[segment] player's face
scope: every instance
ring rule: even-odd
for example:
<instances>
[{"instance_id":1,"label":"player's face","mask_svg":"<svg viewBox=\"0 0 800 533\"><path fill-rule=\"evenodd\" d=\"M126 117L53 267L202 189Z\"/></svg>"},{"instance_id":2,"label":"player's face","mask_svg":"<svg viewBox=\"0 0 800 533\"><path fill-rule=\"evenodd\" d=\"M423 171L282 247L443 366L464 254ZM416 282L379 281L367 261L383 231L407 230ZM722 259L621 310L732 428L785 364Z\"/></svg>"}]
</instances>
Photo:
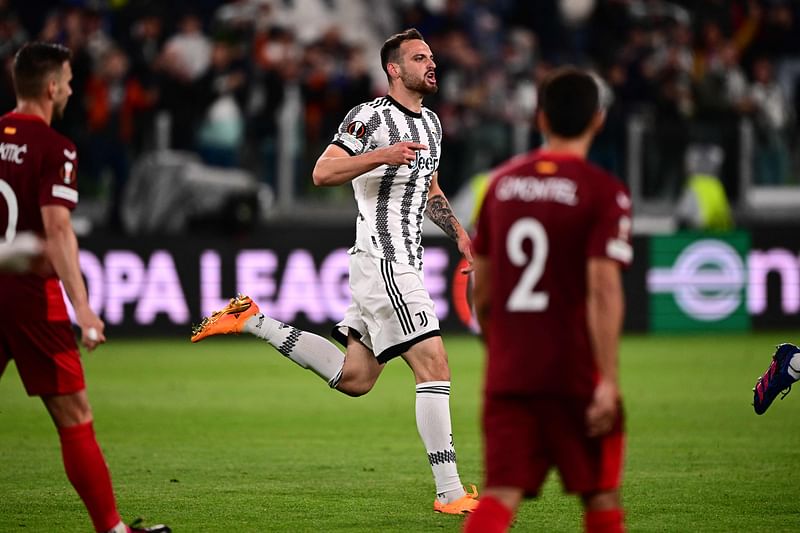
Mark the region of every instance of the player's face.
<instances>
[{"instance_id":1,"label":"player's face","mask_svg":"<svg viewBox=\"0 0 800 533\"><path fill-rule=\"evenodd\" d=\"M53 95L54 111L55 116L59 118L63 117L64 111L72 91L70 84L72 77L71 67L69 62L64 62L60 73L55 78L56 87Z\"/></svg>"},{"instance_id":2,"label":"player's face","mask_svg":"<svg viewBox=\"0 0 800 533\"><path fill-rule=\"evenodd\" d=\"M402 43L400 47L401 60L399 65L400 79L407 89L424 95L437 93L438 87L435 72L436 65L431 51L428 45L423 40L414 39Z\"/></svg>"}]
</instances>

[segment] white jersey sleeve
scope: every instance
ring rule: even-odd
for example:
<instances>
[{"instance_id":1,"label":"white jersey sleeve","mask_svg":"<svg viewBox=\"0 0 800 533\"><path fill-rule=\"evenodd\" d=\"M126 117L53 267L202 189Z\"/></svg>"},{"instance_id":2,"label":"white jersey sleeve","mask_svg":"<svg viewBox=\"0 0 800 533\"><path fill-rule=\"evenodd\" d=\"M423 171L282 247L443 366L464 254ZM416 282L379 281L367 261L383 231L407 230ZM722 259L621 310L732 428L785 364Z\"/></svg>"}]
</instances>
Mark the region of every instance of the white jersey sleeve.
<instances>
[{"instance_id":1,"label":"white jersey sleeve","mask_svg":"<svg viewBox=\"0 0 800 533\"><path fill-rule=\"evenodd\" d=\"M347 151L351 155L359 155L367 152L379 146L388 146L388 139L381 139L381 129L382 121L377 109L367 103L357 106L350 110L340 125L331 142Z\"/></svg>"}]
</instances>

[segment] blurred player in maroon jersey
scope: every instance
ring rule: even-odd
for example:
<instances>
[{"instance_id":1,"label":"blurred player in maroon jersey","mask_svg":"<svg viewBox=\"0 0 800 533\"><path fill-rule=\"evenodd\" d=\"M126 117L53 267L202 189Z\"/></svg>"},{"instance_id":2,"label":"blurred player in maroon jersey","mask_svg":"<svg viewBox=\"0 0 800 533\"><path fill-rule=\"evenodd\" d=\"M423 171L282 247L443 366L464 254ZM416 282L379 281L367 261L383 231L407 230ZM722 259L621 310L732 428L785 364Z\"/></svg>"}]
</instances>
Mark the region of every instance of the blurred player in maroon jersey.
<instances>
[{"instance_id":1,"label":"blurred player in maroon jersey","mask_svg":"<svg viewBox=\"0 0 800 533\"><path fill-rule=\"evenodd\" d=\"M625 529L619 491L622 471L624 435L618 379L618 341L623 318L624 299L620 271L632 261L630 199L625 187L614 177L585 161L589 146L604 121L598 84L590 74L569 67L555 71L541 88L537 123L547 141L543 149L512 159L495 171L480 213L474 245L475 253L474 302L488 351L483 418L487 486L480 504L464 525L466 533L506 531L523 497L536 497L551 466L558 468L566 492L580 494L585 510L584 523L587 532L620 532Z\"/></svg>"},{"instance_id":2,"label":"blurred player in maroon jersey","mask_svg":"<svg viewBox=\"0 0 800 533\"><path fill-rule=\"evenodd\" d=\"M71 94L70 50L59 45L33 42L21 48L14 59L13 70L17 109L0 118L0 242L11 247L18 235L36 234L43 244L44 257L26 273L0 273L0 375L12 357L28 394L41 397L58 430L66 474L86 506L96 531L120 533L148 531L170 532L167 526L133 530L121 521L116 505L109 473L102 453L95 438L79 353L59 284L60 280L74 308L82 343L90 351L105 341L104 324L89 306L86 288L79 268L77 240L72 227L70 213L78 201L76 177L77 155L74 144L50 127L52 118L61 116Z\"/></svg>"}]
</instances>

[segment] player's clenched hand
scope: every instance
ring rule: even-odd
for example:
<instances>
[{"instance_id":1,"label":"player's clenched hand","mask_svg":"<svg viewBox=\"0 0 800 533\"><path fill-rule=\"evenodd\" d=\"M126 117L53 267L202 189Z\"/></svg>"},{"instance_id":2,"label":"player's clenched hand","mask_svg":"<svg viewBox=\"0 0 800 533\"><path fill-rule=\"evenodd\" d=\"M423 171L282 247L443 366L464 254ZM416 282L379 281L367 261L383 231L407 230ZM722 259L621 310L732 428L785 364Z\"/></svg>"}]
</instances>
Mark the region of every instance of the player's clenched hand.
<instances>
[{"instance_id":1,"label":"player's clenched hand","mask_svg":"<svg viewBox=\"0 0 800 533\"><path fill-rule=\"evenodd\" d=\"M604 435L611 431L618 415L619 401L619 391L616 384L603 380L601 380L595 388L593 398L591 403L587 409L586 416L587 432L590 437L596 437Z\"/></svg>"},{"instance_id":2,"label":"player's clenched hand","mask_svg":"<svg viewBox=\"0 0 800 533\"><path fill-rule=\"evenodd\" d=\"M381 154L383 158L383 163L389 165L406 165L412 163L416 158L416 151L423 150L427 150L428 146L420 143L412 142L400 142L381 149Z\"/></svg>"},{"instance_id":3,"label":"player's clenched hand","mask_svg":"<svg viewBox=\"0 0 800 533\"><path fill-rule=\"evenodd\" d=\"M105 342L106 338L104 334L104 322L87 306L81 310L76 310L76 318L82 333L81 343L90 351L94 350L97 346Z\"/></svg>"}]
</instances>

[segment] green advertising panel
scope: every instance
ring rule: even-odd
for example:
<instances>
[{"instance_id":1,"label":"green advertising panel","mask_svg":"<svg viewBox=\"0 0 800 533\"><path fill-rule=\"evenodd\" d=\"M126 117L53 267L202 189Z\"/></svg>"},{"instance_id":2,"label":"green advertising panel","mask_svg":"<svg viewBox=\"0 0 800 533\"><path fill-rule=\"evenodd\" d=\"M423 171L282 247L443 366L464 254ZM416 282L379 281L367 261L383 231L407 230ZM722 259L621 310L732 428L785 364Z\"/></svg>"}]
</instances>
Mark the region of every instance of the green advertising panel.
<instances>
[{"instance_id":1,"label":"green advertising panel","mask_svg":"<svg viewBox=\"0 0 800 533\"><path fill-rule=\"evenodd\" d=\"M750 246L750 234L742 232L715 234L687 232L668 236L655 236L650 239L650 267L647 275L650 315L650 330L656 332L743 330L750 329L750 318L746 309L747 267L747 258Z\"/></svg>"}]
</instances>

